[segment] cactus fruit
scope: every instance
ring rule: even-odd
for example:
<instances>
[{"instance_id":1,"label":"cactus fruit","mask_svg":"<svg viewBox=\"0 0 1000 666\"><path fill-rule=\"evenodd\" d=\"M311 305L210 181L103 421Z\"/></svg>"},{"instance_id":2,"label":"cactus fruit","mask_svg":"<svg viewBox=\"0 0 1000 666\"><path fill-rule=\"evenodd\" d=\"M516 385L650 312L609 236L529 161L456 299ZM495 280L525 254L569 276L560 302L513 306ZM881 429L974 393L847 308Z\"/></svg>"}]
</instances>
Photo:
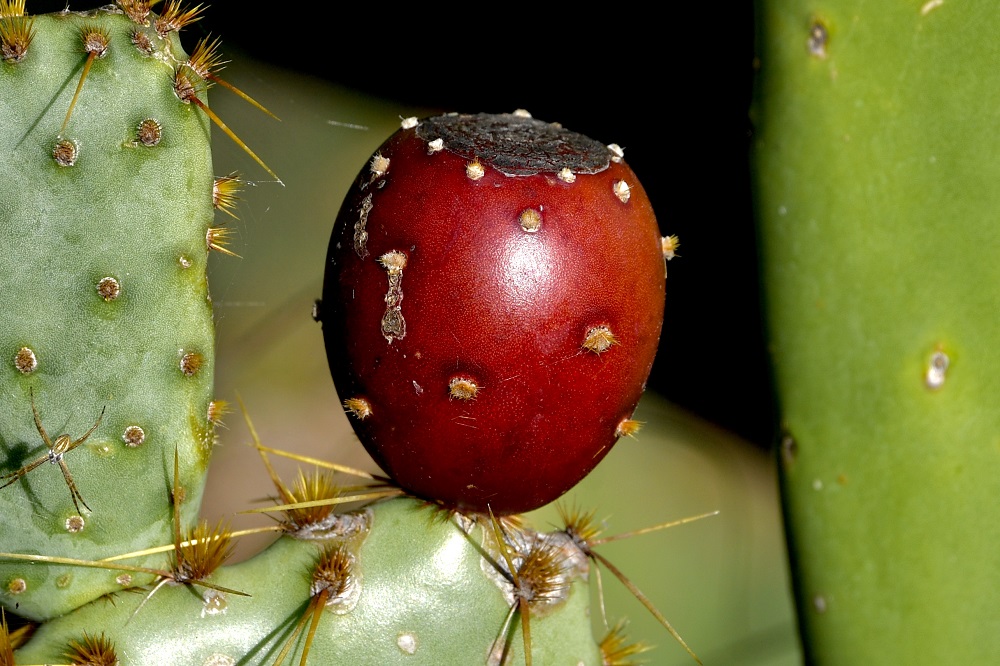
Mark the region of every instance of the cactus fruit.
<instances>
[{"instance_id":1,"label":"cactus fruit","mask_svg":"<svg viewBox=\"0 0 1000 666\"><path fill-rule=\"evenodd\" d=\"M335 384L359 437L383 470L409 492L457 508L506 514L534 509L559 497L596 466L618 438L639 428L632 416L650 370L659 339L664 309L665 259L672 255L674 239L662 239L648 198L616 145L607 146L521 112L512 114L447 115L408 121L373 154L342 206L330 243L322 305L323 330Z\"/></svg>"},{"instance_id":2,"label":"cactus fruit","mask_svg":"<svg viewBox=\"0 0 1000 666\"><path fill-rule=\"evenodd\" d=\"M781 485L806 662L835 664L1000 664L1000 615L994 595L1000 584L1000 525L992 509L1000 492L1000 349L996 317L1000 309L1000 229L995 220L1000 194L991 184L1000 174L993 96L1000 86L995 47L1000 18L993 3L761 0L758 81L755 106L755 158L764 283L776 385L782 414Z\"/></svg>"}]
</instances>

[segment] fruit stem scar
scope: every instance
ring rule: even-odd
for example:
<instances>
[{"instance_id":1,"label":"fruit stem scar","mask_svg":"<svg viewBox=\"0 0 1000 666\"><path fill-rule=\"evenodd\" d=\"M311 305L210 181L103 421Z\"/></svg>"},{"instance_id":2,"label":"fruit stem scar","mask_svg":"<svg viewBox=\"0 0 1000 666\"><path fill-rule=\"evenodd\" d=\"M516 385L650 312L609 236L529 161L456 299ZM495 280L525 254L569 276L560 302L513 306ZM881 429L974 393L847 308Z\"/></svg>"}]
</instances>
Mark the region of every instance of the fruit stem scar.
<instances>
[{"instance_id":1,"label":"fruit stem scar","mask_svg":"<svg viewBox=\"0 0 1000 666\"><path fill-rule=\"evenodd\" d=\"M388 276L388 288L385 298L386 310L381 321L381 328L383 335L390 344L396 339L403 339L406 334L406 323L401 311L401 303L403 296L401 285L403 271L407 264L407 256L396 249L380 256L379 263L386 269Z\"/></svg>"}]
</instances>

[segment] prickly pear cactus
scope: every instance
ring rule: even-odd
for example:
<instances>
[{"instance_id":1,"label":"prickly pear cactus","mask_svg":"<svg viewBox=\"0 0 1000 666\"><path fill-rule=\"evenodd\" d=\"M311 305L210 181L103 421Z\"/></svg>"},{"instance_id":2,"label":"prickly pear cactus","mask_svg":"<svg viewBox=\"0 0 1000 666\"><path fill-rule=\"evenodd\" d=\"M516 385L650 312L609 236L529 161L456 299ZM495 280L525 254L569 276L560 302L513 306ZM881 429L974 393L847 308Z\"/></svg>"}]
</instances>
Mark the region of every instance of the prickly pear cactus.
<instances>
[{"instance_id":1,"label":"prickly pear cactus","mask_svg":"<svg viewBox=\"0 0 1000 666\"><path fill-rule=\"evenodd\" d=\"M1000 492L1000 349L996 316L1000 309L1000 230L995 221L1000 195L992 184L1000 175L994 97L1000 86L995 44L1000 18L993 3L762 0L759 4L759 77L755 110L757 191L770 336L784 432L781 448L782 487L804 645L809 662L828 664L891 663L895 664L996 663L1000 657L1000 615L992 594L1000 585L1000 526L992 509Z\"/></svg>"},{"instance_id":2,"label":"prickly pear cactus","mask_svg":"<svg viewBox=\"0 0 1000 666\"><path fill-rule=\"evenodd\" d=\"M439 514L440 509L403 497L357 512L340 514L335 524L327 526L322 538L283 537L252 559L217 571L212 583L241 590L248 597L211 591L193 595L183 586L164 587L136 613L143 595L117 595L115 604L96 602L69 616L47 623L18 657L26 663L53 663L64 646L101 626L106 641L134 664L245 664L299 663L308 641L310 663L391 664L486 664L525 663L519 623L510 624L518 597L490 526ZM508 534L524 590L537 586L537 596L530 601L531 635L534 663L602 664L602 654L591 636L586 579L588 560L566 534L541 535L514 527Z\"/></svg>"},{"instance_id":3,"label":"prickly pear cactus","mask_svg":"<svg viewBox=\"0 0 1000 666\"><path fill-rule=\"evenodd\" d=\"M213 121L269 173L275 174L221 122L206 103L209 84L227 84L215 74L222 61L207 38L186 55L176 34L202 12L169 0L155 14L145 0L125 0L101 10L28 16L22 0L0 0L0 276L0 387L4 396L0 417L0 666L18 663L127 664L241 664L320 663L387 664L624 664L644 648L628 643L616 627L594 641L587 583L598 532L587 515L567 514L564 530L539 534L517 518L457 513L408 497L385 479L376 479L374 494L387 499L350 512L332 511L345 497L329 475L301 476L298 484L284 485L257 444L271 473L283 518L259 530L281 533L272 546L249 560L225 567L235 536L226 526L194 525L223 405L212 398L214 338L206 269L208 251L225 249L226 228L214 220L215 208L231 215L236 177L213 178L209 130ZM29 642L7 630L7 615L40 622Z\"/></svg>"},{"instance_id":4,"label":"prickly pear cactus","mask_svg":"<svg viewBox=\"0 0 1000 666\"><path fill-rule=\"evenodd\" d=\"M213 220L213 180L207 115L175 94L178 80L202 81L181 65L187 60L175 31L140 24L116 10L23 17L15 1L0 2L0 117L4 118L0 143L0 270L4 287L0 293L0 383L4 397L0 410L0 513L0 549L79 558L97 559L171 540L172 507L169 493L173 455L178 451L187 520L196 512L212 443L213 327L206 277L206 236ZM150 581L150 576L9 562L0 564L0 602L28 617L39 619L61 614L103 594Z\"/></svg>"}]
</instances>

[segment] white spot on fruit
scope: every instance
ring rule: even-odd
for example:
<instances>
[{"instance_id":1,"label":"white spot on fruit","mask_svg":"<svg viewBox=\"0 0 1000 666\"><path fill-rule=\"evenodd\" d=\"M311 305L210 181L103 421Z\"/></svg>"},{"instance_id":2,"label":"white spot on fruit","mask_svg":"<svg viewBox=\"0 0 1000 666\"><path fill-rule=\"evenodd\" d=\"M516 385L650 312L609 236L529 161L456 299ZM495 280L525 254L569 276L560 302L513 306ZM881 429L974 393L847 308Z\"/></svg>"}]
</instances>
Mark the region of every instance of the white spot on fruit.
<instances>
[{"instance_id":1,"label":"white spot on fruit","mask_svg":"<svg viewBox=\"0 0 1000 666\"><path fill-rule=\"evenodd\" d=\"M564 167L563 169L558 172L557 177L561 180L567 183L572 183L576 181L576 176L568 167Z\"/></svg>"},{"instance_id":2,"label":"white spot on fruit","mask_svg":"<svg viewBox=\"0 0 1000 666\"><path fill-rule=\"evenodd\" d=\"M814 608L817 613L822 614L826 612L827 608L827 601L825 597L821 595L816 595L813 599L813 604Z\"/></svg>"},{"instance_id":3,"label":"white spot on fruit","mask_svg":"<svg viewBox=\"0 0 1000 666\"><path fill-rule=\"evenodd\" d=\"M444 146L444 141L440 138L433 140L428 143L428 154L433 154L443 150Z\"/></svg>"},{"instance_id":4,"label":"white spot on fruit","mask_svg":"<svg viewBox=\"0 0 1000 666\"><path fill-rule=\"evenodd\" d=\"M372 409L370 404L365 398L357 397L345 399L343 405L345 409L359 420L363 420L372 415Z\"/></svg>"},{"instance_id":5,"label":"white spot on fruit","mask_svg":"<svg viewBox=\"0 0 1000 666\"><path fill-rule=\"evenodd\" d=\"M116 583L124 587L128 587L131 586L133 579L131 575L127 573L123 573L118 575L115 579Z\"/></svg>"},{"instance_id":6,"label":"white spot on fruit","mask_svg":"<svg viewBox=\"0 0 1000 666\"><path fill-rule=\"evenodd\" d=\"M421 395L424 391L423 387L414 380L413 379L412 384L417 395Z\"/></svg>"},{"instance_id":7,"label":"white spot on fruit","mask_svg":"<svg viewBox=\"0 0 1000 666\"><path fill-rule=\"evenodd\" d=\"M85 521L83 517L79 515L73 515L65 520L65 527L68 533L79 533L85 528Z\"/></svg>"},{"instance_id":8,"label":"white spot on fruit","mask_svg":"<svg viewBox=\"0 0 1000 666\"><path fill-rule=\"evenodd\" d=\"M931 355L925 377L925 383L928 388L934 390L940 389L944 384L946 377L946 373L950 363L949 357L943 352L939 350L935 352Z\"/></svg>"},{"instance_id":9,"label":"white spot on fruit","mask_svg":"<svg viewBox=\"0 0 1000 666\"><path fill-rule=\"evenodd\" d=\"M623 180L618 180L613 185L613 190L616 197L623 203L627 203L630 199L631 194L629 185Z\"/></svg>"},{"instance_id":10,"label":"white spot on fruit","mask_svg":"<svg viewBox=\"0 0 1000 666\"><path fill-rule=\"evenodd\" d=\"M466 165L466 175L470 180L477 181L485 176L485 169L478 159L475 158Z\"/></svg>"},{"instance_id":11,"label":"white spot on fruit","mask_svg":"<svg viewBox=\"0 0 1000 666\"><path fill-rule=\"evenodd\" d=\"M418 119L416 116L413 116L402 119L401 124L401 128L404 130L415 128L418 124Z\"/></svg>"},{"instance_id":12,"label":"white spot on fruit","mask_svg":"<svg viewBox=\"0 0 1000 666\"><path fill-rule=\"evenodd\" d=\"M516 109L513 113L514 117L527 118L532 118L532 114L525 109Z\"/></svg>"},{"instance_id":13,"label":"white spot on fruit","mask_svg":"<svg viewBox=\"0 0 1000 666\"><path fill-rule=\"evenodd\" d=\"M22 578L14 578L8 583L7 588L9 594L14 595L19 595L26 591L28 586L26 580Z\"/></svg>"},{"instance_id":14,"label":"white spot on fruit","mask_svg":"<svg viewBox=\"0 0 1000 666\"><path fill-rule=\"evenodd\" d=\"M390 344L396 339L403 339L406 334L406 323L401 311L401 303L403 296L401 285L403 271L407 264L407 256L402 252L394 250L380 256L379 261L388 273L388 289L385 297L386 309L381 322L381 328L383 335Z\"/></svg>"},{"instance_id":15,"label":"white spot on fruit","mask_svg":"<svg viewBox=\"0 0 1000 666\"><path fill-rule=\"evenodd\" d=\"M519 221L520 225L525 232L534 233L538 231L541 225L542 220L541 213L537 210L529 208L521 212L519 216Z\"/></svg>"},{"instance_id":16,"label":"white spot on fruit","mask_svg":"<svg viewBox=\"0 0 1000 666\"><path fill-rule=\"evenodd\" d=\"M415 654L417 649L417 640L415 635L407 632L408 633L401 633L397 638L397 645L402 652L409 655Z\"/></svg>"},{"instance_id":17,"label":"white spot on fruit","mask_svg":"<svg viewBox=\"0 0 1000 666\"><path fill-rule=\"evenodd\" d=\"M607 146L609 151L611 154L611 160L616 163L620 163L624 157L624 152L622 148L616 143L612 143Z\"/></svg>"}]
</instances>

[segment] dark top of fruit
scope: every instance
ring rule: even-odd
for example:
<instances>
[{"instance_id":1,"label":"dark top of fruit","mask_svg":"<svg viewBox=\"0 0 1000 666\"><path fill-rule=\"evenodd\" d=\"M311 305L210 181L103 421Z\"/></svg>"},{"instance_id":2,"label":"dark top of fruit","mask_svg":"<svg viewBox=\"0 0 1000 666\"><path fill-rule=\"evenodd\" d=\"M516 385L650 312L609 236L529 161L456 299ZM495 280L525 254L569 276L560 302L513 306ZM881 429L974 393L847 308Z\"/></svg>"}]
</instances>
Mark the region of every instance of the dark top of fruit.
<instances>
[{"instance_id":1,"label":"dark top of fruit","mask_svg":"<svg viewBox=\"0 0 1000 666\"><path fill-rule=\"evenodd\" d=\"M470 159L475 158L509 176L527 176L542 172L557 173L567 168L574 173L597 173L609 167L610 155L608 147L583 135L565 129L559 124L543 122L521 114L491 114L482 113L474 115L448 114L424 119L416 128L418 136L428 141L442 139L446 150Z\"/></svg>"}]
</instances>

